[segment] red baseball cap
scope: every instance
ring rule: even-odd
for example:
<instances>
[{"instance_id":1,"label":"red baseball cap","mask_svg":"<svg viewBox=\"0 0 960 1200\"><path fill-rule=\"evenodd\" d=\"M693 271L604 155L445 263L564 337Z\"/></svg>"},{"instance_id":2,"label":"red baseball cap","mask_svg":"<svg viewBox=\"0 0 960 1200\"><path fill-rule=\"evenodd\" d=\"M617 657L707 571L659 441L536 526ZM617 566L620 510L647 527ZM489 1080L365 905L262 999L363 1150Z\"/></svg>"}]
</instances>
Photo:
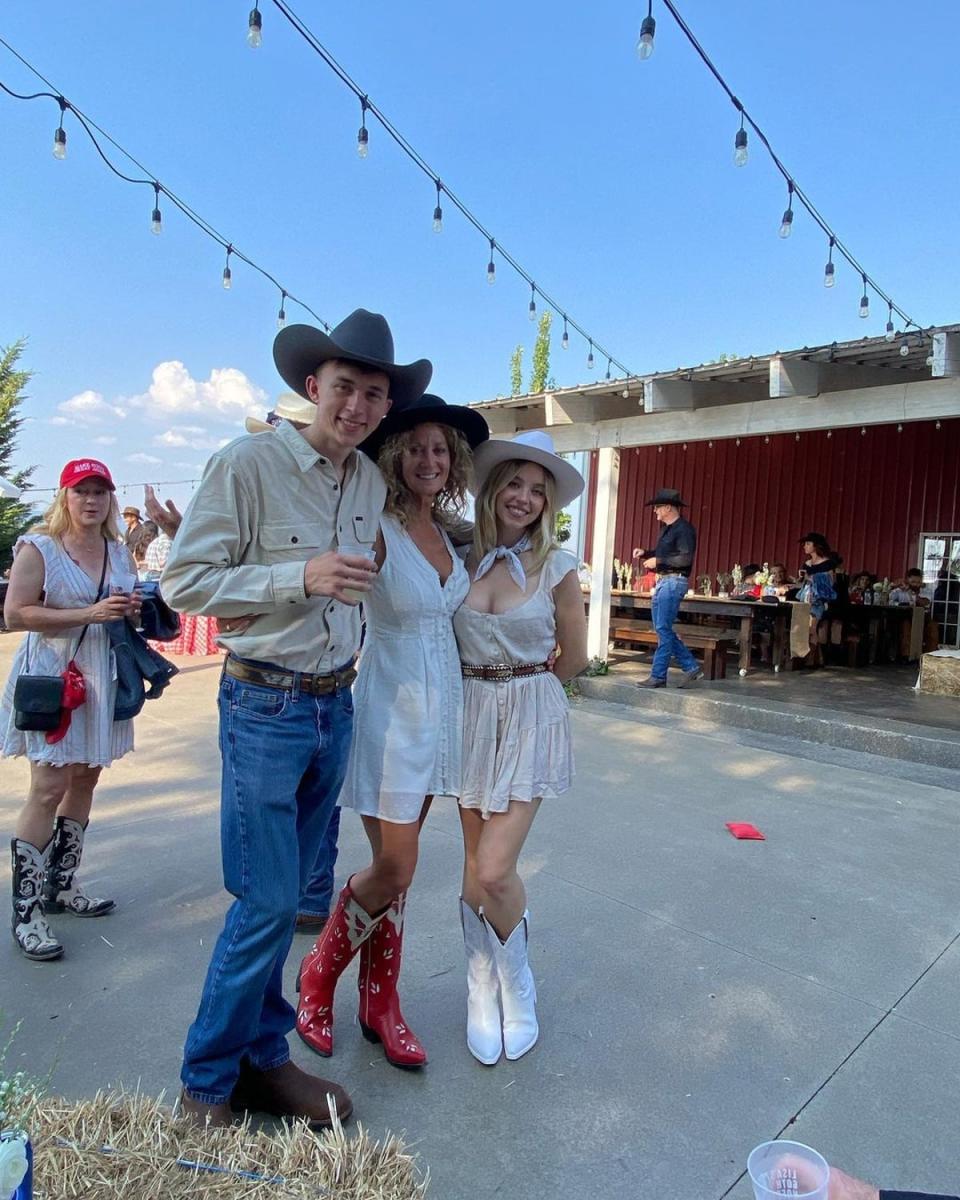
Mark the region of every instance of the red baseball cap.
<instances>
[{"instance_id":1,"label":"red baseball cap","mask_svg":"<svg viewBox=\"0 0 960 1200\"><path fill-rule=\"evenodd\" d=\"M103 480L111 491L116 491L109 469L101 461L92 459L79 459L68 462L64 467L60 476L59 484L60 488L76 486L87 479L95 478Z\"/></svg>"}]
</instances>

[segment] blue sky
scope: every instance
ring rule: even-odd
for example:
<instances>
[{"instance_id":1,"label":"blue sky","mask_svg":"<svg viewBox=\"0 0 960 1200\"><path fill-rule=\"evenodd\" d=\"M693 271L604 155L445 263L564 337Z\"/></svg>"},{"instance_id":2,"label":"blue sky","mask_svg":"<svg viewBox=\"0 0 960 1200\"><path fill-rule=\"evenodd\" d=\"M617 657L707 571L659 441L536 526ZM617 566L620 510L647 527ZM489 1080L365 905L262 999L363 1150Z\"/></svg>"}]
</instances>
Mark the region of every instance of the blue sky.
<instances>
[{"instance_id":1,"label":"blue sky","mask_svg":"<svg viewBox=\"0 0 960 1200\"><path fill-rule=\"evenodd\" d=\"M841 265L832 293L822 287L825 238L800 211L788 242L776 237L786 189L754 139L746 168L732 166L736 113L657 0L656 53L640 63L633 50L646 3L490 2L481 6L300 1L298 13L446 181L545 288L635 373L668 369L731 353L750 354L882 332L887 312L876 302L869 322L858 320L859 279ZM370 121L370 156L355 154L360 105L266 0L262 49L244 43L249 1L137 5L111 0L81 6L7 0L0 33L164 182L333 324L361 304L387 314L401 359L433 358L434 389L451 401L481 400L509 391L509 357L516 343L532 346L528 287L501 263L495 287L485 284L486 244L446 202L443 234L430 232L435 189ZM121 482L195 477L212 448L240 432L245 411L264 411L282 388L270 357L279 295L237 262L230 293L220 287L223 253L165 204L163 235L148 232L153 192L116 181L68 115L68 158L57 163L50 151L59 113L52 101L21 103L0 94L0 211L3 215L3 262L0 268L0 344L28 336L24 365L33 371L21 460L40 464L34 483L49 486L66 458L91 453L103 456ZM918 12L891 0L772 4L767 0L680 0L679 9L812 199L886 290L922 325L957 320L956 133L959 8L953 0L931 0ZM562 354L556 326L551 371L560 386L604 377L605 360L590 374L579 337ZM0 80L20 92L39 90L36 81L0 46ZM163 492L188 499L189 487Z\"/></svg>"}]
</instances>

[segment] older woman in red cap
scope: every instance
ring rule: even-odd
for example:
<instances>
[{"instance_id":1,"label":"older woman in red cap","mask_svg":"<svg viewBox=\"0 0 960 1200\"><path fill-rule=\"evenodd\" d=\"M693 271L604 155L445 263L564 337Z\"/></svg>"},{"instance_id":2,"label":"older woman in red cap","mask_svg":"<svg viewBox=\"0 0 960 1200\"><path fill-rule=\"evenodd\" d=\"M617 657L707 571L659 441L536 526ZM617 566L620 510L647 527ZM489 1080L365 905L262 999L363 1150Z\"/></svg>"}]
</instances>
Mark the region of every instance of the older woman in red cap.
<instances>
[{"instance_id":1,"label":"older woman in red cap","mask_svg":"<svg viewBox=\"0 0 960 1200\"><path fill-rule=\"evenodd\" d=\"M26 957L40 961L60 958L64 949L46 922L45 914L58 913L97 918L114 910L114 901L86 896L76 876L99 772L133 748L133 721L113 721L115 685L106 623L137 614L138 605L133 590L137 575L131 554L120 538L115 487L107 466L90 458L70 461L61 472L59 490L41 522L17 542L5 605L5 619L9 630L25 632L0 704L0 733L3 756L26 756L30 762L30 791L17 822L12 845L13 885L13 937ZM17 680L22 676L60 677L69 672L77 706L56 730L21 729L14 702Z\"/></svg>"}]
</instances>

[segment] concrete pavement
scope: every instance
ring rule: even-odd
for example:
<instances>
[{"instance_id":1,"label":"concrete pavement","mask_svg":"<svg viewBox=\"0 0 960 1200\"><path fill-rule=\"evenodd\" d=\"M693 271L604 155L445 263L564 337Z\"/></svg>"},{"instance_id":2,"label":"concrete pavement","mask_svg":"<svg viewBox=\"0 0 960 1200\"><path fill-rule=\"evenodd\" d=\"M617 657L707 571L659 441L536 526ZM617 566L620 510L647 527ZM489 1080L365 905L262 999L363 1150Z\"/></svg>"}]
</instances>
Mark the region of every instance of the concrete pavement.
<instances>
[{"instance_id":1,"label":"concrete pavement","mask_svg":"<svg viewBox=\"0 0 960 1200\"><path fill-rule=\"evenodd\" d=\"M543 805L523 860L532 916L531 956L540 995L542 1042L524 1060L483 1069L464 1046L464 971L457 905L460 859L458 822L451 802L437 803L425 829L417 881L410 897L402 988L405 1014L428 1046L430 1065L419 1075L394 1070L355 1025L355 967L338 990L335 1056L321 1061L293 1036L296 1061L347 1083L364 1126L404 1134L433 1176L432 1196L456 1199L480 1194L532 1200L560 1195L622 1200L717 1200L751 1194L741 1175L750 1148L781 1131L814 1145L837 1164L886 1184L950 1191L960 1186L955 1143L957 1079L960 1075L960 876L957 864L958 773L938 770L916 785L890 774L887 761L845 752L842 762L826 761L810 743L771 738L754 745L736 731L648 720L637 710L582 700L573 711L579 780L568 798ZM11 1062L44 1074L66 1095L86 1095L115 1082L175 1092L182 1042L227 901L221 888L217 827L216 660L180 660L184 670L163 700L148 705L137 725L138 750L105 773L95 806L85 878L94 889L118 897L118 912L97 922L55 918L68 953L56 964L30 964L0 937L0 1012L23 1021ZM9 830L25 789L26 764L2 765L0 823ZM343 818L341 876L366 862L359 822L349 813ZM726 820L751 820L767 834L767 842L736 842L723 827ZM16 639L0 637L0 671L5 677ZM298 959L311 943L300 936L288 965L290 993Z\"/></svg>"}]
</instances>

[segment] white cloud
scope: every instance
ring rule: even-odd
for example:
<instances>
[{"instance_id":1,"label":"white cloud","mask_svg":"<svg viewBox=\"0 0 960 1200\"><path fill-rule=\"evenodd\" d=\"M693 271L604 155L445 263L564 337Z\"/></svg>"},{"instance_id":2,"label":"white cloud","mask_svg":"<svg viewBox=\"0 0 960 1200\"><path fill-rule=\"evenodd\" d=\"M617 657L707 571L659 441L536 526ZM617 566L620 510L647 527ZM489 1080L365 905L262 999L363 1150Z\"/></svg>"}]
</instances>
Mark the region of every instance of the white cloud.
<instances>
[{"instance_id":1,"label":"white cloud","mask_svg":"<svg viewBox=\"0 0 960 1200\"><path fill-rule=\"evenodd\" d=\"M181 361L171 360L157 365L152 372L152 383L146 392L131 398L130 405L142 409L151 419L164 420L181 415L195 415L207 422L238 424L245 416L261 413L269 406L269 395L253 384L239 368L214 368L206 381L195 380ZM189 445L191 436L197 438L208 431L206 426L174 426L171 432L185 440L162 443L169 445Z\"/></svg>"},{"instance_id":2,"label":"white cloud","mask_svg":"<svg viewBox=\"0 0 960 1200\"><path fill-rule=\"evenodd\" d=\"M73 425L75 422L64 416L55 416L48 419L48 424L55 426L64 426Z\"/></svg>"},{"instance_id":3,"label":"white cloud","mask_svg":"<svg viewBox=\"0 0 960 1200\"><path fill-rule=\"evenodd\" d=\"M152 442L153 446L168 448L188 448L196 450L213 450L230 441L231 437L225 439L212 436L210 432L198 426L185 426L175 425L154 437Z\"/></svg>"},{"instance_id":4,"label":"white cloud","mask_svg":"<svg viewBox=\"0 0 960 1200\"><path fill-rule=\"evenodd\" d=\"M107 446L115 444L118 440L116 436L102 435L93 439L95 444Z\"/></svg>"},{"instance_id":5,"label":"white cloud","mask_svg":"<svg viewBox=\"0 0 960 1200\"><path fill-rule=\"evenodd\" d=\"M51 424L73 424L77 425L98 424L110 420L123 419L127 416L125 408L107 402L101 393L88 389L59 404L58 411L60 415L51 419Z\"/></svg>"},{"instance_id":6,"label":"white cloud","mask_svg":"<svg viewBox=\"0 0 960 1200\"><path fill-rule=\"evenodd\" d=\"M144 465L158 465L163 461L160 458L139 452L126 456L126 461L132 463Z\"/></svg>"}]
</instances>

